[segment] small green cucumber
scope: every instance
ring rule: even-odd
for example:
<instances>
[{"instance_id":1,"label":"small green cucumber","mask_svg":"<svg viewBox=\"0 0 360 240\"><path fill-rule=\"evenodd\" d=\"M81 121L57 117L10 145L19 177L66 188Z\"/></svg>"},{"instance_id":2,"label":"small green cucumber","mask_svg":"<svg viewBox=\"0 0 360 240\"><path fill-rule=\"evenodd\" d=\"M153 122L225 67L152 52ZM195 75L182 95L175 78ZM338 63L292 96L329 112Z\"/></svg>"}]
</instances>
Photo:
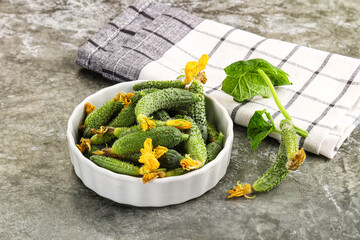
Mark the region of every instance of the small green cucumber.
<instances>
[{"instance_id":1,"label":"small green cucumber","mask_svg":"<svg viewBox=\"0 0 360 240\"><path fill-rule=\"evenodd\" d=\"M215 126L215 125L208 121L207 122L207 128L208 136L207 141L211 143L212 142L216 140L218 136L219 133L218 132Z\"/></svg>"},{"instance_id":2,"label":"small green cucumber","mask_svg":"<svg viewBox=\"0 0 360 240\"><path fill-rule=\"evenodd\" d=\"M116 136L114 136L114 134L109 133L105 133L103 134L96 134L91 137L91 139L90 139L92 144L105 144L110 142L114 140L115 138L116 140Z\"/></svg>"},{"instance_id":3,"label":"small green cucumber","mask_svg":"<svg viewBox=\"0 0 360 240\"><path fill-rule=\"evenodd\" d=\"M140 176L140 168L130 163L124 162L120 160L114 158L96 155L92 155L89 159L99 166L109 170L117 173L124 174L132 176Z\"/></svg>"},{"instance_id":4,"label":"small green cucumber","mask_svg":"<svg viewBox=\"0 0 360 240\"><path fill-rule=\"evenodd\" d=\"M134 111L136 104L144 94L143 92L135 92L133 97L131 98L131 102L129 106L123 109L108 125L108 126L115 127L129 127L135 123L136 121L136 117L134 113Z\"/></svg>"},{"instance_id":5,"label":"small green cucumber","mask_svg":"<svg viewBox=\"0 0 360 240\"><path fill-rule=\"evenodd\" d=\"M163 89L153 93L148 94L139 100L135 108L135 114L137 118L141 114L147 117L154 112L161 109L166 109L171 107L175 107L188 105L193 103L198 100L202 96L199 94L194 94L187 90L174 88L169 88L167 89Z\"/></svg>"},{"instance_id":6,"label":"small green cucumber","mask_svg":"<svg viewBox=\"0 0 360 240\"><path fill-rule=\"evenodd\" d=\"M187 139L189 136L186 134L184 134L177 129L173 127L165 126L159 126L161 127L156 127L147 131L137 131L124 136L115 141L112 147L112 152L116 154L121 155L128 153L135 153L140 151L140 149L144 147L144 143L147 138L152 138L152 143L154 148L160 145L169 148L171 148L177 145L182 141Z\"/></svg>"},{"instance_id":7,"label":"small green cucumber","mask_svg":"<svg viewBox=\"0 0 360 240\"><path fill-rule=\"evenodd\" d=\"M201 162L202 166L205 164L207 157L207 151L205 143L202 137L201 131L195 122L192 118L188 116L184 116L184 119L192 123L192 127L190 129L188 133L189 134L189 138L185 141L185 146L184 146L187 153L190 154L191 159L195 160L199 160Z\"/></svg>"},{"instance_id":8,"label":"small green cucumber","mask_svg":"<svg viewBox=\"0 0 360 240\"><path fill-rule=\"evenodd\" d=\"M183 156L175 150L173 149L167 149L169 150L158 159L158 160L160 164L160 168L167 168L165 169L170 170L181 167L180 166L180 161L186 157Z\"/></svg>"},{"instance_id":9,"label":"small green cucumber","mask_svg":"<svg viewBox=\"0 0 360 240\"><path fill-rule=\"evenodd\" d=\"M275 187L276 186L288 175L289 171L286 167L286 165L288 161L286 153L286 148L283 138L280 143L279 149L276 160L272 166L263 176L253 183L252 188L257 192L263 192L268 191Z\"/></svg>"},{"instance_id":10,"label":"small green cucumber","mask_svg":"<svg viewBox=\"0 0 360 240\"><path fill-rule=\"evenodd\" d=\"M143 89L152 88L160 89L171 88L180 88L184 89L186 85L184 83L182 80L166 80L162 81L158 80L150 80L152 81L148 81L136 84L133 86L133 90L138 91Z\"/></svg>"},{"instance_id":11,"label":"small green cucumber","mask_svg":"<svg viewBox=\"0 0 360 240\"><path fill-rule=\"evenodd\" d=\"M200 80L196 79L190 84L189 91L195 93L201 94L201 97L195 102L189 105L188 109L187 110L189 115L197 124L198 125L203 137L204 141L208 140L207 139L208 132L207 131L207 121L206 116L205 101L205 97L204 93L203 86Z\"/></svg>"},{"instance_id":12,"label":"small green cucumber","mask_svg":"<svg viewBox=\"0 0 360 240\"><path fill-rule=\"evenodd\" d=\"M293 156L298 150L298 141L296 132L292 124L289 120L285 119L280 122L281 140L277 157L272 167L260 178L255 182L252 186L254 190L260 192L269 191L280 183L287 175L290 171L285 167L289 159L293 157Z\"/></svg>"},{"instance_id":13,"label":"small green cucumber","mask_svg":"<svg viewBox=\"0 0 360 240\"><path fill-rule=\"evenodd\" d=\"M280 122L281 136L284 141L286 148L287 159L292 159L295 153L297 153L299 149L298 140L295 128L294 128L292 123L290 120L284 119Z\"/></svg>"},{"instance_id":14,"label":"small green cucumber","mask_svg":"<svg viewBox=\"0 0 360 240\"><path fill-rule=\"evenodd\" d=\"M222 149L223 148L224 138L225 138L222 132L221 131L218 135L218 138L214 141L208 144L207 147L207 158L206 163L207 163L215 159L219 153Z\"/></svg>"},{"instance_id":15,"label":"small green cucumber","mask_svg":"<svg viewBox=\"0 0 360 240\"><path fill-rule=\"evenodd\" d=\"M189 172L188 170L184 170L184 169L180 167L181 168L177 168L167 171L166 173L166 177L169 177L182 175Z\"/></svg>"},{"instance_id":16,"label":"small green cucumber","mask_svg":"<svg viewBox=\"0 0 360 240\"><path fill-rule=\"evenodd\" d=\"M116 100L113 98L106 102L101 106L90 113L87 117L84 122L84 126L86 127L84 133L84 137L88 138L88 137L92 136L92 133L90 133L90 130L94 128L94 129L98 129L99 127L107 124L113 114L113 113L115 109Z\"/></svg>"},{"instance_id":17,"label":"small green cucumber","mask_svg":"<svg viewBox=\"0 0 360 240\"><path fill-rule=\"evenodd\" d=\"M167 111L163 109L159 109L161 110L156 111L152 114L154 118L154 119L162 121L166 121L170 119L170 117Z\"/></svg>"}]
</instances>

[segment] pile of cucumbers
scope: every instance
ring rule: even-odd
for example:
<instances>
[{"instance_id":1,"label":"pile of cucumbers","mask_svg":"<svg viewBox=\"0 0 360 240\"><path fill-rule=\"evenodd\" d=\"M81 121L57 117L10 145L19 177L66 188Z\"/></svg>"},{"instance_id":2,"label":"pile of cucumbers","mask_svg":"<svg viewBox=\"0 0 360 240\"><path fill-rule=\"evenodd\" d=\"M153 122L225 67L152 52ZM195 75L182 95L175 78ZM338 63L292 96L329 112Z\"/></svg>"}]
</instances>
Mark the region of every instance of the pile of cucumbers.
<instances>
[{"instance_id":1,"label":"pile of cucumbers","mask_svg":"<svg viewBox=\"0 0 360 240\"><path fill-rule=\"evenodd\" d=\"M142 165L139 161L145 141L150 138L154 149L159 146L167 148L167 152L157 159L160 165L156 172L162 174L157 174L156 177L164 177L177 176L202 167L216 157L223 147L225 138L223 133L219 132L214 125L207 120L206 115L204 90L201 81L195 79L187 88L183 81L179 80L157 81L148 81L135 84L132 93L119 93L99 107L89 113L79 128L80 137L78 147L86 157L99 166L120 174L143 177L141 170ZM180 164L182 160L190 158L199 164L194 168L186 168ZM142 126L147 123L151 124L148 129Z\"/></svg>"}]
</instances>

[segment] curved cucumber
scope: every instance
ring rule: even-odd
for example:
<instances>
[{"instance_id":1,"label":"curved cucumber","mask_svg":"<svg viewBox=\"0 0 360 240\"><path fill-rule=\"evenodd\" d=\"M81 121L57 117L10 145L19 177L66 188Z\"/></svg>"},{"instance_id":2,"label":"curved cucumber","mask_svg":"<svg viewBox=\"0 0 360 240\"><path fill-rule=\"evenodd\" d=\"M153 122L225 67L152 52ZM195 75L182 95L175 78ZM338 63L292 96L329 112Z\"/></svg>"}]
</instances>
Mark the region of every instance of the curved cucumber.
<instances>
[{"instance_id":1,"label":"curved cucumber","mask_svg":"<svg viewBox=\"0 0 360 240\"><path fill-rule=\"evenodd\" d=\"M253 190L260 192L268 191L270 190L276 186L286 177L289 172L289 170L285 167L288 160L287 157L286 152L286 148L285 144L283 140L281 140L277 157L274 163L270 169L260 178L252 185Z\"/></svg>"},{"instance_id":2,"label":"curved cucumber","mask_svg":"<svg viewBox=\"0 0 360 240\"><path fill-rule=\"evenodd\" d=\"M117 173L129 175L134 176L138 176L140 175L140 171L139 167L133 165L133 164L121 161L117 159L109 157L95 155L91 155L89 159L99 166L107 169Z\"/></svg>"},{"instance_id":3,"label":"curved cucumber","mask_svg":"<svg viewBox=\"0 0 360 240\"><path fill-rule=\"evenodd\" d=\"M162 109L161 109L157 111L152 114L154 118L154 119L162 121L165 121L170 120L170 117L166 110Z\"/></svg>"},{"instance_id":4,"label":"curved cucumber","mask_svg":"<svg viewBox=\"0 0 360 240\"><path fill-rule=\"evenodd\" d=\"M189 134L189 138L185 141L185 145L184 147L187 153L190 154L190 157L195 160L199 160L201 163L201 167L205 164L207 157L207 152L205 143L202 137L201 131L195 122L191 117L185 116L184 119L192 123L192 127L190 129Z\"/></svg>"},{"instance_id":5,"label":"curved cucumber","mask_svg":"<svg viewBox=\"0 0 360 240\"><path fill-rule=\"evenodd\" d=\"M203 87L201 81L196 79L192 83L189 88L189 91L195 93L201 94L201 97L195 102L191 104L187 110L189 115L197 124L202 134L204 141L208 140L207 139L208 132L207 131L207 123L205 105L205 97Z\"/></svg>"},{"instance_id":6,"label":"curved cucumber","mask_svg":"<svg viewBox=\"0 0 360 240\"><path fill-rule=\"evenodd\" d=\"M222 150L223 146L224 138L225 138L222 132L221 132L218 134L218 138L214 141L208 144L207 147L207 158L206 163L207 163L215 159L221 150Z\"/></svg>"},{"instance_id":7,"label":"curved cucumber","mask_svg":"<svg viewBox=\"0 0 360 240\"><path fill-rule=\"evenodd\" d=\"M84 137L88 138L92 135L89 131L94 128L96 129L103 125L106 125L110 119L113 114L115 107L116 100L114 99L110 99L110 100L106 102L101 106L90 113L87 117L84 122L84 125L86 128L84 133Z\"/></svg>"},{"instance_id":8,"label":"curved cucumber","mask_svg":"<svg viewBox=\"0 0 360 240\"><path fill-rule=\"evenodd\" d=\"M207 128L208 136L207 141L211 143L212 142L216 140L219 134L215 126L211 123L207 121Z\"/></svg>"},{"instance_id":9,"label":"curved cucumber","mask_svg":"<svg viewBox=\"0 0 360 240\"><path fill-rule=\"evenodd\" d=\"M252 186L254 190L260 192L269 191L280 183L287 175L289 171L286 167L288 160L292 158L294 154L298 151L298 142L296 132L290 120L283 119L280 124L281 134L281 140L277 157L272 167L260 178L255 182Z\"/></svg>"},{"instance_id":10,"label":"curved cucumber","mask_svg":"<svg viewBox=\"0 0 360 240\"><path fill-rule=\"evenodd\" d=\"M139 115L149 116L152 113L158 110L162 109L166 109L172 107L184 106L193 103L199 99L200 94L195 94L183 89L171 88L163 89L153 93L148 94L139 100L135 108L135 114L138 118Z\"/></svg>"},{"instance_id":11,"label":"curved cucumber","mask_svg":"<svg viewBox=\"0 0 360 240\"><path fill-rule=\"evenodd\" d=\"M121 155L128 153L134 153L139 152L141 148L143 148L145 140L151 137L153 146L155 148L160 145L169 148L171 148L177 145L182 141L190 137L186 134L184 134L177 129L173 127L166 126L162 126L151 129L147 131L137 131L124 136L115 141L112 147L112 152L116 154Z\"/></svg>"},{"instance_id":12,"label":"curved cucumber","mask_svg":"<svg viewBox=\"0 0 360 240\"><path fill-rule=\"evenodd\" d=\"M129 127L132 125L136 122L136 118L134 112L134 111L136 104L141 97L142 97L143 93L137 91L131 99L131 102L129 106L123 109L108 125L108 126L115 127Z\"/></svg>"},{"instance_id":13,"label":"curved cucumber","mask_svg":"<svg viewBox=\"0 0 360 240\"><path fill-rule=\"evenodd\" d=\"M133 90L137 91L140 90L150 88L162 89L169 88L185 88L186 85L184 84L182 80L167 80L163 81L155 80L151 80L153 81L148 81L136 84L133 86Z\"/></svg>"}]
</instances>

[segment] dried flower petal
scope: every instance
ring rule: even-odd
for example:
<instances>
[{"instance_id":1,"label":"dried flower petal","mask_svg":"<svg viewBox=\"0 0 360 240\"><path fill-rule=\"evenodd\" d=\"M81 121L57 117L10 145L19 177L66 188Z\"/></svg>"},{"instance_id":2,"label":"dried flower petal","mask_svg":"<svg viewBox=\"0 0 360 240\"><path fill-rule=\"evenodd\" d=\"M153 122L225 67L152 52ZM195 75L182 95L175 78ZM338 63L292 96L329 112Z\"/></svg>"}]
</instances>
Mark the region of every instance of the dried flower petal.
<instances>
[{"instance_id":1,"label":"dried flower petal","mask_svg":"<svg viewBox=\"0 0 360 240\"><path fill-rule=\"evenodd\" d=\"M252 192L252 186L249 184L245 184L243 185L238 183L237 181L237 186L234 186L232 190L226 191L231 195L227 196L227 198L238 197L245 196L243 197L249 198L253 198L256 196L250 197L246 195L253 193Z\"/></svg>"},{"instance_id":2,"label":"dried flower petal","mask_svg":"<svg viewBox=\"0 0 360 240\"><path fill-rule=\"evenodd\" d=\"M301 165L304 161L306 157L306 155L302 147L299 151L294 154L292 159L289 159L288 163L286 164L286 168L293 171L297 170Z\"/></svg>"},{"instance_id":3,"label":"dried flower petal","mask_svg":"<svg viewBox=\"0 0 360 240\"><path fill-rule=\"evenodd\" d=\"M85 109L86 117L88 115L95 110L95 106L88 102L86 102L85 105Z\"/></svg>"},{"instance_id":4,"label":"dried flower petal","mask_svg":"<svg viewBox=\"0 0 360 240\"><path fill-rule=\"evenodd\" d=\"M189 170L196 169L200 167L202 165L200 161L191 159L189 155L185 155L185 159L182 159L180 163L181 167L182 165L183 170Z\"/></svg>"},{"instance_id":5,"label":"dried flower petal","mask_svg":"<svg viewBox=\"0 0 360 240\"><path fill-rule=\"evenodd\" d=\"M162 178L166 177L166 173L162 171L154 171L156 172L151 172L144 174L142 179L144 184L156 178Z\"/></svg>"}]
</instances>

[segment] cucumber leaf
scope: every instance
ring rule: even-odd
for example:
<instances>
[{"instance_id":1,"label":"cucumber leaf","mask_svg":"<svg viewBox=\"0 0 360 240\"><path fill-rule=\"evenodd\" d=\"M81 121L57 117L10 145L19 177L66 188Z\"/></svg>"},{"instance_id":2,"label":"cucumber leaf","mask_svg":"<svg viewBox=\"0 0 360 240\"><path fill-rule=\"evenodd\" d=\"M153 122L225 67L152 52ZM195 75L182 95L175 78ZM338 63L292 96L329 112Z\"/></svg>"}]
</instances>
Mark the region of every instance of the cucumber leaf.
<instances>
[{"instance_id":1,"label":"cucumber leaf","mask_svg":"<svg viewBox=\"0 0 360 240\"><path fill-rule=\"evenodd\" d=\"M270 114L265 109L263 110L255 111L255 112L251 118L247 129L247 135L251 140L251 147L252 147L254 151L260 143L269 133L274 132L280 132L276 128L273 120ZM264 112L269 122L270 120L271 124L263 118L263 117Z\"/></svg>"},{"instance_id":2,"label":"cucumber leaf","mask_svg":"<svg viewBox=\"0 0 360 240\"><path fill-rule=\"evenodd\" d=\"M273 86L292 85L288 78L288 74L263 59L251 59L251 60L235 62L231 64L224 69L227 75L227 77L223 80L222 85L222 90L227 93L233 97L235 101L242 102L247 100L255 96L259 95L265 98L269 98L272 94L270 89L265 81L258 71L260 69L265 72L265 73L271 81Z\"/></svg>"}]
</instances>

